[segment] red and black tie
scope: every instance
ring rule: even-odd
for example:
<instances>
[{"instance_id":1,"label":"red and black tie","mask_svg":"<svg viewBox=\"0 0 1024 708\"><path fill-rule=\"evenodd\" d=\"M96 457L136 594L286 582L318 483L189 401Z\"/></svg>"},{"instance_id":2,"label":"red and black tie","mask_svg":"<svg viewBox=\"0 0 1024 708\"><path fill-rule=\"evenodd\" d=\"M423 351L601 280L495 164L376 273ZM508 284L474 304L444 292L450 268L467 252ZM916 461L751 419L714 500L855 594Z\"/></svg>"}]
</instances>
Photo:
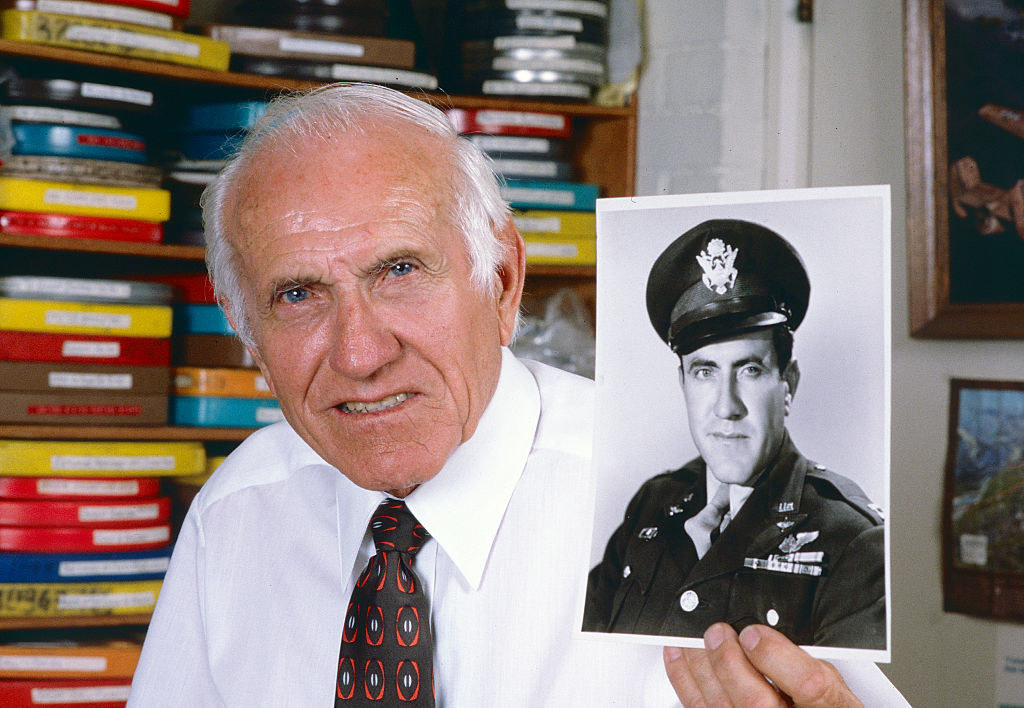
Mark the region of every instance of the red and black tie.
<instances>
[{"instance_id":1,"label":"red and black tie","mask_svg":"<svg viewBox=\"0 0 1024 708\"><path fill-rule=\"evenodd\" d=\"M343 629L337 677L335 706L396 705L434 706L433 673L433 646L428 603L413 568L414 556L430 536L401 500L386 499L377 509L369 525L377 549L354 586Z\"/></svg>"}]
</instances>

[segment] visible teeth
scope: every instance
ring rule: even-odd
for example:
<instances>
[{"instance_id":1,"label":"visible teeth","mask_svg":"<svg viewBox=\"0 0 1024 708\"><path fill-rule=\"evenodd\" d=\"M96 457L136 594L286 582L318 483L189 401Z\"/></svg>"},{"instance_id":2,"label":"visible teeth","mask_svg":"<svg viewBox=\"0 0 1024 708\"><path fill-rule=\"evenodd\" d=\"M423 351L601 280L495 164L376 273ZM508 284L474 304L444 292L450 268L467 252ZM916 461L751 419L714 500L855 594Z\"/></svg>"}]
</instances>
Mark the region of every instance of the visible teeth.
<instances>
[{"instance_id":1,"label":"visible teeth","mask_svg":"<svg viewBox=\"0 0 1024 708\"><path fill-rule=\"evenodd\" d=\"M405 393L399 393L375 402L349 402L343 403L340 407L343 412L352 413L378 412L395 406L403 402L409 398L411 394Z\"/></svg>"}]
</instances>

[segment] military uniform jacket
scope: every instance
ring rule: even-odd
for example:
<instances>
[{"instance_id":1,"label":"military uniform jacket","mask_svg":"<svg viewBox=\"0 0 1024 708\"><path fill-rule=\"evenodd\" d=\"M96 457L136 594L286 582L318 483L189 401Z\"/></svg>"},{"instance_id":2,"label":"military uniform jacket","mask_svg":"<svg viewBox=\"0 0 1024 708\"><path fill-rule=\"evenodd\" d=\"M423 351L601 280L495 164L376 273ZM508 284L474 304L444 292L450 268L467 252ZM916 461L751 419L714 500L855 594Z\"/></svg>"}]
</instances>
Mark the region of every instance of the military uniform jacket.
<instances>
[{"instance_id":1,"label":"military uniform jacket","mask_svg":"<svg viewBox=\"0 0 1024 708\"><path fill-rule=\"evenodd\" d=\"M745 504L700 560L683 522L707 504L705 463L699 457L682 468L649 479L630 502L624 520L609 541L602 562L590 572L584 619L584 630L699 638L714 621L727 621L737 629L755 623L773 626L798 644L882 649L886 646L884 548L884 527L880 512L854 482L804 458L787 437L775 462L760 476Z\"/></svg>"}]
</instances>

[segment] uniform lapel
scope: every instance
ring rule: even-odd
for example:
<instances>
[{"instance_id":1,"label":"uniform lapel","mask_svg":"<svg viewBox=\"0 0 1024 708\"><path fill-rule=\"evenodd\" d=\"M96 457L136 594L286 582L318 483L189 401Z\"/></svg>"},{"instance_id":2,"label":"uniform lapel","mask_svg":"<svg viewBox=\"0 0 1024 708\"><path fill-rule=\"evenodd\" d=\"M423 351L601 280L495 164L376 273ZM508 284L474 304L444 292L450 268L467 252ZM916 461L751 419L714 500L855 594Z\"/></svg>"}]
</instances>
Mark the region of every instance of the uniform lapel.
<instances>
[{"instance_id":1,"label":"uniform lapel","mask_svg":"<svg viewBox=\"0 0 1024 708\"><path fill-rule=\"evenodd\" d=\"M705 581L712 577L732 573L743 567L745 558L761 556L777 548L783 539L801 525L807 516L799 512L807 464L794 447L787 434L774 464L762 476L737 516L726 528L704 557L694 565L686 580L685 587Z\"/></svg>"}]
</instances>

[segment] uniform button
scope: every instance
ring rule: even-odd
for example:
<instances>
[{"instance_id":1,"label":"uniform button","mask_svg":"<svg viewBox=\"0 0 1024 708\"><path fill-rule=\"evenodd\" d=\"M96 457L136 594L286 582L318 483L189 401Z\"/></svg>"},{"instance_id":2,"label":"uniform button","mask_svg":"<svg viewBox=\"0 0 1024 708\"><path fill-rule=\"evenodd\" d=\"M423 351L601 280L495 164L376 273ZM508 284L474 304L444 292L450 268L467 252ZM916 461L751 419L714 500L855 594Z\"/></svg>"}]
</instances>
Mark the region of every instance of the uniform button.
<instances>
[{"instance_id":1,"label":"uniform button","mask_svg":"<svg viewBox=\"0 0 1024 708\"><path fill-rule=\"evenodd\" d=\"M631 573L631 566L627 565L623 567L622 574L622 578L625 579L629 577Z\"/></svg>"},{"instance_id":2,"label":"uniform button","mask_svg":"<svg viewBox=\"0 0 1024 708\"><path fill-rule=\"evenodd\" d=\"M778 612L774 609L769 609L766 615L766 619L769 625L773 627L777 625L779 621L779 616Z\"/></svg>"},{"instance_id":3,"label":"uniform button","mask_svg":"<svg viewBox=\"0 0 1024 708\"><path fill-rule=\"evenodd\" d=\"M681 595L679 603L682 610L686 612L691 612L696 609L699 603L698 595L693 590L688 590Z\"/></svg>"}]
</instances>

